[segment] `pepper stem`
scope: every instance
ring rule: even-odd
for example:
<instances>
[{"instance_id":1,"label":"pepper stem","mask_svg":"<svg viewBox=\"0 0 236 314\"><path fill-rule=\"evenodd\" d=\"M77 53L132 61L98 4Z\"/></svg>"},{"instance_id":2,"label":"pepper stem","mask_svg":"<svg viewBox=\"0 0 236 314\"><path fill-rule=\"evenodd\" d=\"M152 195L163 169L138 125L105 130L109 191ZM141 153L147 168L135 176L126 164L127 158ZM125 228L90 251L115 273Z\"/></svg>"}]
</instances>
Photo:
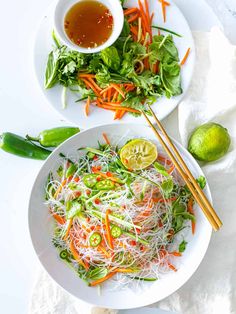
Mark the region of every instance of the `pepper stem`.
<instances>
[{"instance_id":1,"label":"pepper stem","mask_svg":"<svg viewBox=\"0 0 236 314\"><path fill-rule=\"evenodd\" d=\"M39 140L39 137L32 137L27 134L26 137L26 139L30 141L34 141L39 142L40 138Z\"/></svg>"}]
</instances>

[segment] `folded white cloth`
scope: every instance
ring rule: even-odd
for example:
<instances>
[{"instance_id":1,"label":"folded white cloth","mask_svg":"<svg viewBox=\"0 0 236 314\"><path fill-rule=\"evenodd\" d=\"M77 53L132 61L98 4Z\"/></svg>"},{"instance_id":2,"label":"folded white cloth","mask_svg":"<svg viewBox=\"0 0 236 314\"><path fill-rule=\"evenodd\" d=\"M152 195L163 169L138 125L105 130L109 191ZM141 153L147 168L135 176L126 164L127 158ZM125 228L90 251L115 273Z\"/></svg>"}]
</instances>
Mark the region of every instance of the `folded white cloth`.
<instances>
[{"instance_id":1,"label":"folded white cloth","mask_svg":"<svg viewBox=\"0 0 236 314\"><path fill-rule=\"evenodd\" d=\"M167 298L151 307L160 308L186 314L231 314L236 313L236 247L235 243L236 235L236 210L235 206L236 200L236 153L235 149L236 135L236 47L231 45L219 29L213 29L210 33L194 32L197 53L196 68L190 89L178 108L179 122L179 131L183 145L187 145L188 136L195 127L205 122L210 121L218 122L228 128L232 141L230 152L223 158L216 162L202 165L211 189L215 207L224 224L222 230L213 235L209 248L203 261L199 268L190 280L179 290ZM116 311L97 309L78 300L71 296L50 279L46 273L42 271L35 286L30 303L30 314L115 314Z\"/></svg>"}]
</instances>

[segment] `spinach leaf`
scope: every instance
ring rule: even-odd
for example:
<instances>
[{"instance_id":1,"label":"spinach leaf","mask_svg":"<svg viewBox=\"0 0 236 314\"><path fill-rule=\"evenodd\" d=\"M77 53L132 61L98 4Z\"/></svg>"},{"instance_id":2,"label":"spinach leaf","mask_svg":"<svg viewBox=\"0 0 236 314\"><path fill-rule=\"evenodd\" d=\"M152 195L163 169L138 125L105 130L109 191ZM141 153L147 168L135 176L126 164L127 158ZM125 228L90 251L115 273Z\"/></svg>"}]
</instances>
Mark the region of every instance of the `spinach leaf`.
<instances>
[{"instance_id":1,"label":"spinach leaf","mask_svg":"<svg viewBox=\"0 0 236 314\"><path fill-rule=\"evenodd\" d=\"M181 253L185 251L187 243L184 239L179 245L179 252Z\"/></svg>"},{"instance_id":2,"label":"spinach leaf","mask_svg":"<svg viewBox=\"0 0 236 314\"><path fill-rule=\"evenodd\" d=\"M172 63L160 63L159 67L161 80L165 89L165 93L167 98L169 98L172 96L176 96L181 94L182 92L181 83L180 68L179 64L175 61L170 62Z\"/></svg>"},{"instance_id":3,"label":"spinach leaf","mask_svg":"<svg viewBox=\"0 0 236 314\"><path fill-rule=\"evenodd\" d=\"M101 57L105 65L109 68L115 71L117 71L120 67L120 58L117 49L113 46L111 46L101 51Z\"/></svg>"}]
</instances>

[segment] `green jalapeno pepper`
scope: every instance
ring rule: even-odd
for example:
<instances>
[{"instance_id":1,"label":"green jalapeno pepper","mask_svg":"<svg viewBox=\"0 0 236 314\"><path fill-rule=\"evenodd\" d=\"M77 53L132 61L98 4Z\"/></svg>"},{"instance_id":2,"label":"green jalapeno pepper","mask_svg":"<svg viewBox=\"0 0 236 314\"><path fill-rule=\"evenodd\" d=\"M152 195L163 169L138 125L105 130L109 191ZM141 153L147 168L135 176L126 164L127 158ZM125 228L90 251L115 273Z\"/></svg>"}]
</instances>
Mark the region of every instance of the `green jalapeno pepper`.
<instances>
[{"instance_id":1,"label":"green jalapeno pepper","mask_svg":"<svg viewBox=\"0 0 236 314\"><path fill-rule=\"evenodd\" d=\"M100 176L97 174L87 174L89 175L85 175L83 178L83 181L86 187L91 188L92 188L96 185L97 181L97 178Z\"/></svg>"},{"instance_id":2,"label":"green jalapeno pepper","mask_svg":"<svg viewBox=\"0 0 236 314\"><path fill-rule=\"evenodd\" d=\"M66 140L80 131L80 129L76 127L57 127L40 132L38 137L32 137L26 134L26 138L32 141L34 141L39 142L42 146L47 147L55 147L59 145Z\"/></svg>"},{"instance_id":3,"label":"green jalapeno pepper","mask_svg":"<svg viewBox=\"0 0 236 314\"><path fill-rule=\"evenodd\" d=\"M12 133L8 132L7 132L0 135L0 148L9 153L22 157L41 160L44 160L50 155L51 151L47 150L32 143L22 137Z\"/></svg>"},{"instance_id":4,"label":"green jalapeno pepper","mask_svg":"<svg viewBox=\"0 0 236 314\"><path fill-rule=\"evenodd\" d=\"M96 189L101 191L102 190L110 190L114 189L115 185L114 182L110 181L112 180L106 179L101 181L100 181L96 183L95 188Z\"/></svg>"},{"instance_id":5,"label":"green jalapeno pepper","mask_svg":"<svg viewBox=\"0 0 236 314\"><path fill-rule=\"evenodd\" d=\"M102 239L102 237L100 233L96 232L95 232L90 236L89 240L90 246L95 247L96 247L101 243Z\"/></svg>"},{"instance_id":6,"label":"green jalapeno pepper","mask_svg":"<svg viewBox=\"0 0 236 314\"><path fill-rule=\"evenodd\" d=\"M119 227L115 225L111 228L111 235L113 238L117 238L121 236L122 232L122 229Z\"/></svg>"}]
</instances>

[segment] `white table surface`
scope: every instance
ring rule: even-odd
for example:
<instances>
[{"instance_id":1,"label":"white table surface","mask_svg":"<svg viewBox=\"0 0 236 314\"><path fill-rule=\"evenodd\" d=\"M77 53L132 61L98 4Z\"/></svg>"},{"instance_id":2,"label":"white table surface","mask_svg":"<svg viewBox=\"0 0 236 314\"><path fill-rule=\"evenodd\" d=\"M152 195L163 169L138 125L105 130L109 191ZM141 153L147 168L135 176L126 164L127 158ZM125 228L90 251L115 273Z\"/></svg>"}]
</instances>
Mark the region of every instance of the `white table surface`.
<instances>
[{"instance_id":1,"label":"white table surface","mask_svg":"<svg viewBox=\"0 0 236 314\"><path fill-rule=\"evenodd\" d=\"M69 125L48 105L41 92L34 77L34 70L32 64L32 49L36 30L41 18L51 1L47 0L33 1L27 0L2 2L0 13L0 32L1 36L0 65L0 132L10 131L23 135L27 133L35 135L41 130L61 125ZM0 295L1 313L8 314L20 314L27 313L28 304L33 284L38 272L41 267L35 254L31 243L28 229L27 212L28 203L31 187L43 162L15 157L0 151L0 172L1 176L0 185L1 196L0 201L1 222L0 235L1 250L0 267ZM177 0L176 2L188 19L193 30L209 30L211 26L219 23L215 16L211 14L210 10L203 0ZM227 27L226 32L235 43L236 35L232 28L236 29L235 8L236 10L235 0L219 1L207 0L211 4L218 3L214 8L217 14L221 11L220 20ZM176 111L164 121L170 133L176 137Z\"/></svg>"}]
</instances>

